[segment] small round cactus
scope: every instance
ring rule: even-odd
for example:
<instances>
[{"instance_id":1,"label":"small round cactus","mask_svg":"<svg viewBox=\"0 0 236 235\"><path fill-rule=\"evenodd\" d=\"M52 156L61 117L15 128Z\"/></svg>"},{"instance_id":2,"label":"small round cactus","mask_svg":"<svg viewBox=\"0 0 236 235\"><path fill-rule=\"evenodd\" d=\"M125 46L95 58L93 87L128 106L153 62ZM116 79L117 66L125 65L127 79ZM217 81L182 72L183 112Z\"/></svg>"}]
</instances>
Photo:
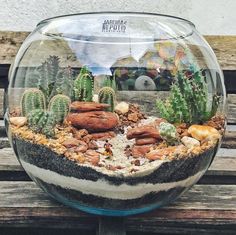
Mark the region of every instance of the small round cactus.
<instances>
[{"instance_id":1,"label":"small round cactus","mask_svg":"<svg viewBox=\"0 0 236 235\"><path fill-rule=\"evenodd\" d=\"M100 89L98 93L98 98L100 103L110 104L109 105L109 106L106 110L106 111L110 111L112 112L114 111L115 101L115 91L110 87L104 87Z\"/></svg>"},{"instance_id":2,"label":"small round cactus","mask_svg":"<svg viewBox=\"0 0 236 235\"><path fill-rule=\"evenodd\" d=\"M69 97L65 95L58 94L51 99L49 103L48 110L54 113L56 120L57 123L62 123L69 112L70 108L70 105L71 101Z\"/></svg>"},{"instance_id":3,"label":"small round cactus","mask_svg":"<svg viewBox=\"0 0 236 235\"><path fill-rule=\"evenodd\" d=\"M23 116L27 116L29 112L33 111L31 110L39 109L44 110L46 106L45 97L43 93L43 92L36 88L30 88L32 89L27 89L23 94L21 100L21 111Z\"/></svg>"},{"instance_id":4,"label":"small round cactus","mask_svg":"<svg viewBox=\"0 0 236 235\"><path fill-rule=\"evenodd\" d=\"M176 145L174 144L178 143L178 136L177 131L175 126L169 123L163 122L161 122L159 126L159 131L160 135L162 138L163 139L170 145Z\"/></svg>"}]
</instances>

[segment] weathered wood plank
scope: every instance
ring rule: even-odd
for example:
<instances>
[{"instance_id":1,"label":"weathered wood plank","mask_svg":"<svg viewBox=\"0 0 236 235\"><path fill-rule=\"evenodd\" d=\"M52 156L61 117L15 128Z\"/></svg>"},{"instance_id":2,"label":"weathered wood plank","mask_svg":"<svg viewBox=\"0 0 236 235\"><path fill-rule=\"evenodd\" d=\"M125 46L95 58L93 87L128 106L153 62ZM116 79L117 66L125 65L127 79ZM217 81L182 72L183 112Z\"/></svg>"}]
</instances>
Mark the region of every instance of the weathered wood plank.
<instances>
[{"instance_id":1,"label":"weathered wood plank","mask_svg":"<svg viewBox=\"0 0 236 235\"><path fill-rule=\"evenodd\" d=\"M155 230L167 223L173 226L183 223L187 226L198 226L204 224L209 226L218 225L225 226L232 229L232 226L236 227L236 185L231 185L227 186L223 185L195 185L192 189L183 195L174 203L166 207L142 215L129 217L126 220L126 230L147 231L151 228ZM35 226L39 227L43 226L48 227L64 227L77 228L81 226L97 226L97 217L89 215L85 213L68 208L52 200L32 182L0 182L0 224L6 226Z\"/></svg>"},{"instance_id":2,"label":"weathered wood plank","mask_svg":"<svg viewBox=\"0 0 236 235\"><path fill-rule=\"evenodd\" d=\"M99 222L99 228L97 234L98 235L126 235L125 225L124 223L125 219L121 217L100 217Z\"/></svg>"},{"instance_id":3,"label":"weathered wood plank","mask_svg":"<svg viewBox=\"0 0 236 235\"><path fill-rule=\"evenodd\" d=\"M235 53L236 55L236 36L205 36L205 38L211 46L216 54L222 69L227 70L235 70L236 60ZM26 37L28 36L29 32L19 32L5 31L1 31L0 34L0 63L5 64L7 64L12 63L15 56L20 46Z\"/></svg>"},{"instance_id":4,"label":"weathered wood plank","mask_svg":"<svg viewBox=\"0 0 236 235\"><path fill-rule=\"evenodd\" d=\"M228 123L230 123L235 124L236 122L236 94L228 94L228 100L227 98L228 104L228 115L227 117L228 121L227 119Z\"/></svg>"}]
</instances>

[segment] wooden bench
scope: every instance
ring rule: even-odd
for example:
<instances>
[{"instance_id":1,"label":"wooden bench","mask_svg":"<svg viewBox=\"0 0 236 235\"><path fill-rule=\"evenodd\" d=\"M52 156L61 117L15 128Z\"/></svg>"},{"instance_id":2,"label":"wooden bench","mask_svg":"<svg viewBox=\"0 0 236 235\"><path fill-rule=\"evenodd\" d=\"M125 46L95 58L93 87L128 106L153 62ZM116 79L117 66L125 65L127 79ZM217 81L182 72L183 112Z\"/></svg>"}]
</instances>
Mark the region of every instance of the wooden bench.
<instances>
[{"instance_id":1,"label":"wooden bench","mask_svg":"<svg viewBox=\"0 0 236 235\"><path fill-rule=\"evenodd\" d=\"M100 234L104 235L109 234L133 234L137 235L152 234L236 234L236 228L236 124L236 93L236 77L236 37L230 37L208 36L207 39L215 51L225 75L227 89L230 94L228 94L229 110L227 131L221 148L211 166L202 179L178 200L174 203L166 207L143 214L124 218L100 217L92 215L76 210L71 209L56 202L47 196L27 175L19 164L15 157L7 139L2 119L0 122L0 234L82 234ZM0 102L3 103L3 89L7 87L7 72L9 68L9 64L14 56L18 48L28 33L20 32L0 32L0 85L2 89L0 91ZM3 118L3 110L1 105L0 112L0 118Z\"/></svg>"}]
</instances>

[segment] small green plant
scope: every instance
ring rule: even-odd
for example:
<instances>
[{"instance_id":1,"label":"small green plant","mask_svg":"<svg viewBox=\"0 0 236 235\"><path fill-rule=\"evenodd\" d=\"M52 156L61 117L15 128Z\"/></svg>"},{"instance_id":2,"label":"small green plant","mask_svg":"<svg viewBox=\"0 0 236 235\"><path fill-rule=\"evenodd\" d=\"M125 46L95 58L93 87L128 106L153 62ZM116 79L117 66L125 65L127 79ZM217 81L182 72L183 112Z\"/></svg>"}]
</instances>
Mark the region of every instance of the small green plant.
<instances>
[{"instance_id":1,"label":"small green plant","mask_svg":"<svg viewBox=\"0 0 236 235\"><path fill-rule=\"evenodd\" d=\"M100 103L110 104L109 105L109 106L106 110L106 111L110 111L112 112L114 111L115 103L115 91L110 87L104 87L100 89L98 93L98 99Z\"/></svg>"},{"instance_id":2,"label":"small green plant","mask_svg":"<svg viewBox=\"0 0 236 235\"><path fill-rule=\"evenodd\" d=\"M28 125L30 129L37 133L41 133L47 136L48 137L54 137L55 135L55 131L56 119L54 113L49 111L45 111L40 109L36 109L34 110L33 110L27 115Z\"/></svg>"},{"instance_id":3,"label":"small green plant","mask_svg":"<svg viewBox=\"0 0 236 235\"><path fill-rule=\"evenodd\" d=\"M27 114L31 111L35 109L39 109L43 110L46 108L46 104L45 99L43 92L36 88L32 88L27 90L23 93L21 100L21 111L23 116L27 116Z\"/></svg>"},{"instance_id":4,"label":"small green plant","mask_svg":"<svg viewBox=\"0 0 236 235\"><path fill-rule=\"evenodd\" d=\"M70 108L70 105L71 101L69 97L64 95L58 94L59 95L55 95L50 101L48 106L48 110L53 112L55 114L56 122L58 123L62 123L69 112Z\"/></svg>"},{"instance_id":5,"label":"small green plant","mask_svg":"<svg viewBox=\"0 0 236 235\"><path fill-rule=\"evenodd\" d=\"M210 119L216 113L219 103L219 97L215 93L212 98L211 107L209 107L208 103L209 101L207 85L204 77L201 71L197 71L193 68L191 77L186 76L184 72L177 72L177 79L172 86L170 91L170 95L164 102L161 100L157 100L157 107L159 111L162 118L164 118L171 123L181 123L183 122L191 124L194 123L202 123Z\"/></svg>"},{"instance_id":6,"label":"small green plant","mask_svg":"<svg viewBox=\"0 0 236 235\"><path fill-rule=\"evenodd\" d=\"M41 90L44 94L45 96L46 104L48 104L52 97L58 94L63 94L72 97L73 83L73 76L72 71L70 67L64 68L62 68L58 65L60 65L60 60L58 56L49 56L42 64L31 72L27 73L24 86L30 88L37 88Z\"/></svg>"},{"instance_id":7,"label":"small green plant","mask_svg":"<svg viewBox=\"0 0 236 235\"><path fill-rule=\"evenodd\" d=\"M94 80L87 67L85 65L81 70L78 76L74 81L73 92L74 90L74 100L79 101L92 101L93 97L94 81Z\"/></svg>"},{"instance_id":8,"label":"small green plant","mask_svg":"<svg viewBox=\"0 0 236 235\"><path fill-rule=\"evenodd\" d=\"M174 145L178 143L179 141L177 131L175 126L169 123L161 122L159 126L159 131L160 135L162 138L163 139L170 145Z\"/></svg>"}]
</instances>

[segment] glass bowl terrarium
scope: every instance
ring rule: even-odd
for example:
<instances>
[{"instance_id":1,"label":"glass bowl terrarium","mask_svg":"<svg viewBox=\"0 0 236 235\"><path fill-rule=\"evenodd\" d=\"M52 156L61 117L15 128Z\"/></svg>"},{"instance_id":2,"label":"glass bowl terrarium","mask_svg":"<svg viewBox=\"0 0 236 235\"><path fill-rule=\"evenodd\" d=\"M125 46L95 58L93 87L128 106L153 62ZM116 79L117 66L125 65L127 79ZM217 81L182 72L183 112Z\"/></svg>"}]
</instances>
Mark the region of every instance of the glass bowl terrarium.
<instances>
[{"instance_id":1,"label":"glass bowl terrarium","mask_svg":"<svg viewBox=\"0 0 236 235\"><path fill-rule=\"evenodd\" d=\"M34 181L54 198L68 205L91 213L107 215L128 215L147 211L164 205L172 201L198 181L210 165L219 147L225 128L225 91L222 74L214 54L207 43L199 34L192 23L183 19L164 15L131 13L108 13L82 14L58 17L42 21L23 43L11 68L8 95L8 107L5 118L9 136L16 155L24 169Z\"/></svg>"}]
</instances>

